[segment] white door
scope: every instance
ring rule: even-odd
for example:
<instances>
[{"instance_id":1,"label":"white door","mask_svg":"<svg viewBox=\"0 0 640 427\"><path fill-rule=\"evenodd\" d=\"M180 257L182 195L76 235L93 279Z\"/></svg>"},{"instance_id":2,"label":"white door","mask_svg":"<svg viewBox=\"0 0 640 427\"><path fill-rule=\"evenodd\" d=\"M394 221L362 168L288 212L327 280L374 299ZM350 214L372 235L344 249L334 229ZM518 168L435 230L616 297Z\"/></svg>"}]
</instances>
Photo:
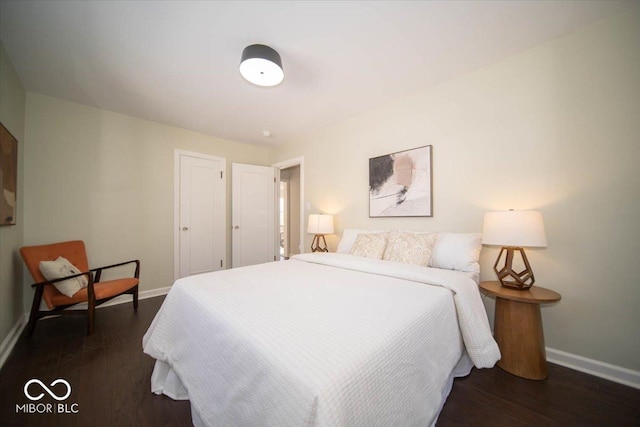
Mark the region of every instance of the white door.
<instances>
[{"instance_id":1,"label":"white door","mask_svg":"<svg viewBox=\"0 0 640 427\"><path fill-rule=\"evenodd\" d=\"M225 159L176 150L177 186L178 192L176 199L178 212L176 221L177 245L178 249L176 270L178 278L194 274L222 269L226 267L226 210Z\"/></svg>"},{"instance_id":2,"label":"white door","mask_svg":"<svg viewBox=\"0 0 640 427\"><path fill-rule=\"evenodd\" d=\"M269 262L276 260L276 220L275 211L276 189L276 176L274 168L268 167L233 163L232 168L232 262L233 268Z\"/></svg>"}]
</instances>

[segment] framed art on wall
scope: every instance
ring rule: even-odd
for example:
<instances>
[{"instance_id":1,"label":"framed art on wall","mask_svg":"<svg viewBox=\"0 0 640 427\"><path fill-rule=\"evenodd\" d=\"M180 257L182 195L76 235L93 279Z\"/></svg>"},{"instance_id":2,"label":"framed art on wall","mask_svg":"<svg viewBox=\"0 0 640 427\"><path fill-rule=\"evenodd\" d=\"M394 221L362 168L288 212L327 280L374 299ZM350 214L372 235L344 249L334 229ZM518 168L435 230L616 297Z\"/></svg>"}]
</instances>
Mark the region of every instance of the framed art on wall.
<instances>
[{"instance_id":1,"label":"framed art on wall","mask_svg":"<svg viewBox=\"0 0 640 427\"><path fill-rule=\"evenodd\" d=\"M0 123L0 188L2 192L0 195L0 225L15 225L16 221L15 217L17 186L17 141L9 131Z\"/></svg>"},{"instance_id":2,"label":"framed art on wall","mask_svg":"<svg viewBox=\"0 0 640 427\"><path fill-rule=\"evenodd\" d=\"M432 217L432 145L417 148L376 157L369 159L369 217Z\"/></svg>"}]
</instances>

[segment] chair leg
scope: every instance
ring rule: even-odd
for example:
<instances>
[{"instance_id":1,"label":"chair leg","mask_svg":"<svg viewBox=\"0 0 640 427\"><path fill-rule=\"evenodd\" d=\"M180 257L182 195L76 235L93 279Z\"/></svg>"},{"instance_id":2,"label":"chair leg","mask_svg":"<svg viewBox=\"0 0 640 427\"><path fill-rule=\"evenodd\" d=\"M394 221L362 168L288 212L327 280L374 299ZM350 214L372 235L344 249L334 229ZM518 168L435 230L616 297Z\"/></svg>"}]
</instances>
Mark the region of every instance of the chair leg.
<instances>
[{"instance_id":1,"label":"chair leg","mask_svg":"<svg viewBox=\"0 0 640 427\"><path fill-rule=\"evenodd\" d=\"M27 336L30 337L32 336L35 329L36 323L38 319L36 315L33 312L30 316L27 328L28 332Z\"/></svg>"},{"instance_id":2,"label":"chair leg","mask_svg":"<svg viewBox=\"0 0 640 427\"><path fill-rule=\"evenodd\" d=\"M39 307L42 297L44 288L43 290L43 286L37 287L35 292L28 324L28 337L31 337L35 329L36 323L40 316L38 316L39 312Z\"/></svg>"},{"instance_id":3,"label":"chair leg","mask_svg":"<svg viewBox=\"0 0 640 427\"><path fill-rule=\"evenodd\" d=\"M138 307L138 285L136 285L133 290L133 303L134 311L137 311Z\"/></svg>"}]
</instances>

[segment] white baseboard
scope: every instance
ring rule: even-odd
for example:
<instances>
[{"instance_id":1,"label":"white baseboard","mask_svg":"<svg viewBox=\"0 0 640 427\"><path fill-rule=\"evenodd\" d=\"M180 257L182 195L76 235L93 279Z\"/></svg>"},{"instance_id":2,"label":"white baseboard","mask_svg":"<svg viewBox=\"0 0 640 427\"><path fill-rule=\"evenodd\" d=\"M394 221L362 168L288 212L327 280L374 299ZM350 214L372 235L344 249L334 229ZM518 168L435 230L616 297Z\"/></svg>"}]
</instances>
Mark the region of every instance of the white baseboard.
<instances>
[{"instance_id":1,"label":"white baseboard","mask_svg":"<svg viewBox=\"0 0 640 427\"><path fill-rule=\"evenodd\" d=\"M159 296L166 295L168 294L171 289L171 286L167 286L169 287L160 288L149 290L139 292L139 299L146 299Z\"/></svg>"},{"instance_id":2,"label":"white baseboard","mask_svg":"<svg viewBox=\"0 0 640 427\"><path fill-rule=\"evenodd\" d=\"M589 374L632 387L640 390L640 372L584 357L551 348L546 348L547 360L550 362Z\"/></svg>"},{"instance_id":3,"label":"white baseboard","mask_svg":"<svg viewBox=\"0 0 640 427\"><path fill-rule=\"evenodd\" d=\"M26 313L19 318L17 322L0 345L0 369L1 369L14 347L23 330L28 323L29 317L29 313ZM164 295L166 295L172 287L164 287L166 288L161 288L143 291L140 291L138 296L140 300ZM125 303L131 303L131 295L121 295L97 307L98 309L104 307ZM76 308L82 308L82 304L78 304ZM85 308L87 303L83 303Z\"/></svg>"},{"instance_id":4,"label":"white baseboard","mask_svg":"<svg viewBox=\"0 0 640 427\"><path fill-rule=\"evenodd\" d=\"M139 291L138 298L141 299L146 299L159 296L166 295L172 287L167 287L149 290L143 291ZM132 299L131 295L125 295L121 295L97 307L97 309L110 306L126 303L131 303ZM80 305L77 306L80 307Z\"/></svg>"},{"instance_id":5,"label":"white baseboard","mask_svg":"<svg viewBox=\"0 0 640 427\"><path fill-rule=\"evenodd\" d=\"M28 313L21 316L5 338L0 345L0 369L1 369L14 347L23 330L26 326L28 322Z\"/></svg>"}]
</instances>

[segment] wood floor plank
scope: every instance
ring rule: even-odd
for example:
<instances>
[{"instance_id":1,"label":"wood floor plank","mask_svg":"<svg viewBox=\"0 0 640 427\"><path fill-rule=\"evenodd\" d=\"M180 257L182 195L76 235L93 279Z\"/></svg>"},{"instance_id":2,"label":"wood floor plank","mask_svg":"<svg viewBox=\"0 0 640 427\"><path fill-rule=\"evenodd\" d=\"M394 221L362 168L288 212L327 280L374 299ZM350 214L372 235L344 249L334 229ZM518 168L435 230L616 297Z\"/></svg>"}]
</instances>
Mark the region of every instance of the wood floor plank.
<instances>
[{"instance_id":1,"label":"wood floor plank","mask_svg":"<svg viewBox=\"0 0 640 427\"><path fill-rule=\"evenodd\" d=\"M451 394L441 414L438 425L449 426L459 425L459 410L469 413L469 421L475 418L473 426L527 425L562 426L572 425L611 426L640 426L640 390L632 388L556 365L549 363L549 378L544 381L525 380L514 376L498 368L479 370L474 369L468 377L456 380ZM490 418L481 415L483 406L486 412L497 412L508 417L502 420Z\"/></svg>"},{"instance_id":2,"label":"wood floor plank","mask_svg":"<svg viewBox=\"0 0 640 427\"><path fill-rule=\"evenodd\" d=\"M78 316L64 316L40 321L32 338L21 336L13 351L0 372L0 426L185 426L191 424L190 402L173 400L165 396L158 396L150 392L150 379L154 361L142 352L142 338L164 298L157 297L140 301L139 309L134 313L130 303L98 309L94 334L86 337L86 320ZM438 421L437 426L583 426L640 426L640 390L628 387L549 363L549 379L545 381L529 381L514 376L499 368L475 370L468 377L457 379ZM58 378L66 379L72 385L72 393L66 403L78 403L78 414L32 414L16 413L16 404L27 403L22 388L31 378L37 378L48 384ZM46 396L39 402L56 404L52 397ZM33 393L39 393L34 385Z\"/></svg>"}]
</instances>

